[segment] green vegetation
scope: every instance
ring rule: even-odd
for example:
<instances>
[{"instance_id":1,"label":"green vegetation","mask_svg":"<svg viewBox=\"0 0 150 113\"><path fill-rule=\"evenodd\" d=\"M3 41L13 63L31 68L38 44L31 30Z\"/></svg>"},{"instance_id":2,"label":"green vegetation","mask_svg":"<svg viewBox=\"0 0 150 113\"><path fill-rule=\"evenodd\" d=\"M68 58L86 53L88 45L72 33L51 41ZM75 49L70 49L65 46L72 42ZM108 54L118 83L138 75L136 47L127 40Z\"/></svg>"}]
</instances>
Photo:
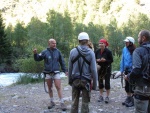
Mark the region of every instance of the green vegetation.
<instances>
[{"instance_id":1,"label":"green vegetation","mask_svg":"<svg viewBox=\"0 0 150 113\"><path fill-rule=\"evenodd\" d=\"M33 77L33 74L25 74L27 75L23 75L18 78L16 83L14 84L23 84L34 83L38 83L43 81L43 79L39 76L36 78Z\"/></svg>"},{"instance_id":2,"label":"green vegetation","mask_svg":"<svg viewBox=\"0 0 150 113\"><path fill-rule=\"evenodd\" d=\"M120 70L120 63L121 57L116 54L115 54L113 58L114 62L113 60L112 66L112 70Z\"/></svg>"},{"instance_id":3,"label":"green vegetation","mask_svg":"<svg viewBox=\"0 0 150 113\"><path fill-rule=\"evenodd\" d=\"M0 63L5 62L8 64L10 64L11 60L11 53L12 51L11 50L10 43L7 37L6 36L4 29L5 29L5 24L4 26L2 15L0 10Z\"/></svg>"},{"instance_id":4,"label":"green vegetation","mask_svg":"<svg viewBox=\"0 0 150 113\"><path fill-rule=\"evenodd\" d=\"M57 42L57 48L60 49L64 57L65 57L66 65L68 64L68 60L70 50L74 47L78 45L77 37L80 32L84 31L88 33L92 42L93 42L96 51L98 47L98 42L103 36L107 39L109 43L109 48L112 52L114 56L113 70L119 70L120 58L122 49L124 45L123 40L125 37L130 36L134 37L136 41L136 46L138 46L137 41L137 37L139 30L146 29L150 30L150 16L148 10L144 9L142 5L140 5L140 0L123 1L113 0L72 0L68 1L60 0L27 0L29 1L23 0L12 0L9 2L2 0L3 6L0 7L1 11L0 22L0 69L6 66L11 67L18 70L22 72L35 73L40 73L43 69L43 62L34 62L32 50L36 47L39 53L48 46L47 42L49 38L54 38Z\"/></svg>"}]
</instances>

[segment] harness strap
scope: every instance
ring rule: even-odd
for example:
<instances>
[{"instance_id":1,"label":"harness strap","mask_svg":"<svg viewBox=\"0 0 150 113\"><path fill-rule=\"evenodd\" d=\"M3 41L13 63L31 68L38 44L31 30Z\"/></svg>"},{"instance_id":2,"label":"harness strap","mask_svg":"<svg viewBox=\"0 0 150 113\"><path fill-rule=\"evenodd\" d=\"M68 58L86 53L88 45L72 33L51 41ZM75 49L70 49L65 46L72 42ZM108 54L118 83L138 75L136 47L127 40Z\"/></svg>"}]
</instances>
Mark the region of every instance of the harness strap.
<instances>
[{"instance_id":1,"label":"harness strap","mask_svg":"<svg viewBox=\"0 0 150 113\"><path fill-rule=\"evenodd\" d=\"M78 67L80 71L80 76L82 76L82 72L84 61L82 62L82 66L80 68L80 63L78 59Z\"/></svg>"},{"instance_id":2,"label":"harness strap","mask_svg":"<svg viewBox=\"0 0 150 113\"><path fill-rule=\"evenodd\" d=\"M133 96L137 99L142 100L149 100L150 98L150 97L143 96L141 95L136 94Z\"/></svg>"},{"instance_id":3,"label":"harness strap","mask_svg":"<svg viewBox=\"0 0 150 113\"><path fill-rule=\"evenodd\" d=\"M78 55L72 62L74 64L81 56L87 64L90 65L90 62L86 59L84 55L81 54L77 46L76 48L79 54Z\"/></svg>"},{"instance_id":4,"label":"harness strap","mask_svg":"<svg viewBox=\"0 0 150 113\"><path fill-rule=\"evenodd\" d=\"M86 78L87 77L82 76L82 71L85 61L89 66L90 64L90 62L86 59L84 55L81 54L77 46L76 48L78 52L79 53L77 57L73 60L72 61L73 65L77 60L78 62L78 66L80 74L80 78L81 80L82 77L88 81L88 82L92 82ZM79 65L82 63L79 62L79 58L82 57L83 59L82 65ZM79 79L79 78L76 78L73 80L78 79Z\"/></svg>"}]
</instances>

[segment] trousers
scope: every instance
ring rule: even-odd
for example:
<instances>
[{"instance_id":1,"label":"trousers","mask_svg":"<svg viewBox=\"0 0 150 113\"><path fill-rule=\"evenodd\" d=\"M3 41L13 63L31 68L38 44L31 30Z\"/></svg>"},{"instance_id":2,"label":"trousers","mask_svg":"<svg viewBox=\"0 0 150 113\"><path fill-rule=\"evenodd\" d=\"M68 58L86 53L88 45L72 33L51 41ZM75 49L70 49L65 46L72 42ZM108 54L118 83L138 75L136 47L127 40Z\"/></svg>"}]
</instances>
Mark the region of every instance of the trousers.
<instances>
[{"instance_id":1,"label":"trousers","mask_svg":"<svg viewBox=\"0 0 150 113\"><path fill-rule=\"evenodd\" d=\"M89 113L89 109L90 95L90 91L85 87L87 83L86 81L82 81L78 79L74 81L72 87L72 100L71 113L78 113L79 101L80 94L82 91L82 102L81 109L81 113ZM89 87L90 89L90 86Z\"/></svg>"},{"instance_id":2,"label":"trousers","mask_svg":"<svg viewBox=\"0 0 150 113\"><path fill-rule=\"evenodd\" d=\"M140 86L136 86L134 91L135 95L136 95L140 95L149 98L145 100L144 100L141 98L136 98L136 96L135 97L134 101L135 105L135 113L150 113L150 87Z\"/></svg>"},{"instance_id":3,"label":"trousers","mask_svg":"<svg viewBox=\"0 0 150 113\"><path fill-rule=\"evenodd\" d=\"M150 100L144 100L134 99L135 107L135 113L150 113Z\"/></svg>"}]
</instances>

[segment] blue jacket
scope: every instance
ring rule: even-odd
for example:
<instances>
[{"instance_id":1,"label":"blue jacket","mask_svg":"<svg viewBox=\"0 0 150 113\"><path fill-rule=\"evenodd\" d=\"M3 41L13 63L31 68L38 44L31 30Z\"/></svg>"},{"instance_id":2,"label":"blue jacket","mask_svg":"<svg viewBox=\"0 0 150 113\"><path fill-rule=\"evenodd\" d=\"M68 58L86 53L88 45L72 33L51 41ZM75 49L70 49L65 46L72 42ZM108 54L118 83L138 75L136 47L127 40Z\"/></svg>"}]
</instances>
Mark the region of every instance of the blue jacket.
<instances>
[{"instance_id":1,"label":"blue jacket","mask_svg":"<svg viewBox=\"0 0 150 113\"><path fill-rule=\"evenodd\" d=\"M64 60L63 56L62 56L60 51L57 49L56 48L52 50L49 48L47 48L47 49L43 51L39 54L34 54L34 60L36 61L40 61L44 59L44 71L53 72L54 72L58 71L56 72L60 71L60 65L63 72L66 72L66 69Z\"/></svg>"},{"instance_id":2,"label":"blue jacket","mask_svg":"<svg viewBox=\"0 0 150 113\"><path fill-rule=\"evenodd\" d=\"M120 71L122 74L122 72L126 70L124 69L128 69L129 73L132 69L132 56L129 51L127 47L125 46L122 51L122 56L120 64Z\"/></svg>"}]
</instances>

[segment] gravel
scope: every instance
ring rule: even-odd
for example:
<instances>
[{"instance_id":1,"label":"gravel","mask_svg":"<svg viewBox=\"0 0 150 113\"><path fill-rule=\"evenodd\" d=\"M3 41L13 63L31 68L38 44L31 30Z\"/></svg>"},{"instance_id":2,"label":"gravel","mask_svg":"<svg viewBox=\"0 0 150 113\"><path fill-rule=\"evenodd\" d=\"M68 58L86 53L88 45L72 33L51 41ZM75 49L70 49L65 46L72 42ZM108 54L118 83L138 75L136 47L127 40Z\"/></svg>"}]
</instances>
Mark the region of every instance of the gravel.
<instances>
[{"instance_id":1,"label":"gravel","mask_svg":"<svg viewBox=\"0 0 150 113\"><path fill-rule=\"evenodd\" d=\"M67 78L62 78L62 82L63 98L64 96L65 103L67 106L67 111L62 111L60 108L59 100L56 89L57 88L53 87L54 99L56 106L53 108L49 110L47 107L49 103L49 96L44 90L43 83L32 84L22 85L13 85L5 87L0 87L0 113L68 113L70 112L71 104L71 98L72 100L71 93L71 88L67 83ZM111 79L111 86L110 101L107 105L103 102L97 102L97 100L99 96L99 91L92 91L91 93L90 112L91 113L133 113L134 111L134 107L129 107L129 108L122 105L122 103L126 97L126 94L124 90L121 86L120 78L116 79ZM82 101L80 97L79 112L80 113L81 101ZM104 94L105 96L105 91Z\"/></svg>"}]
</instances>

